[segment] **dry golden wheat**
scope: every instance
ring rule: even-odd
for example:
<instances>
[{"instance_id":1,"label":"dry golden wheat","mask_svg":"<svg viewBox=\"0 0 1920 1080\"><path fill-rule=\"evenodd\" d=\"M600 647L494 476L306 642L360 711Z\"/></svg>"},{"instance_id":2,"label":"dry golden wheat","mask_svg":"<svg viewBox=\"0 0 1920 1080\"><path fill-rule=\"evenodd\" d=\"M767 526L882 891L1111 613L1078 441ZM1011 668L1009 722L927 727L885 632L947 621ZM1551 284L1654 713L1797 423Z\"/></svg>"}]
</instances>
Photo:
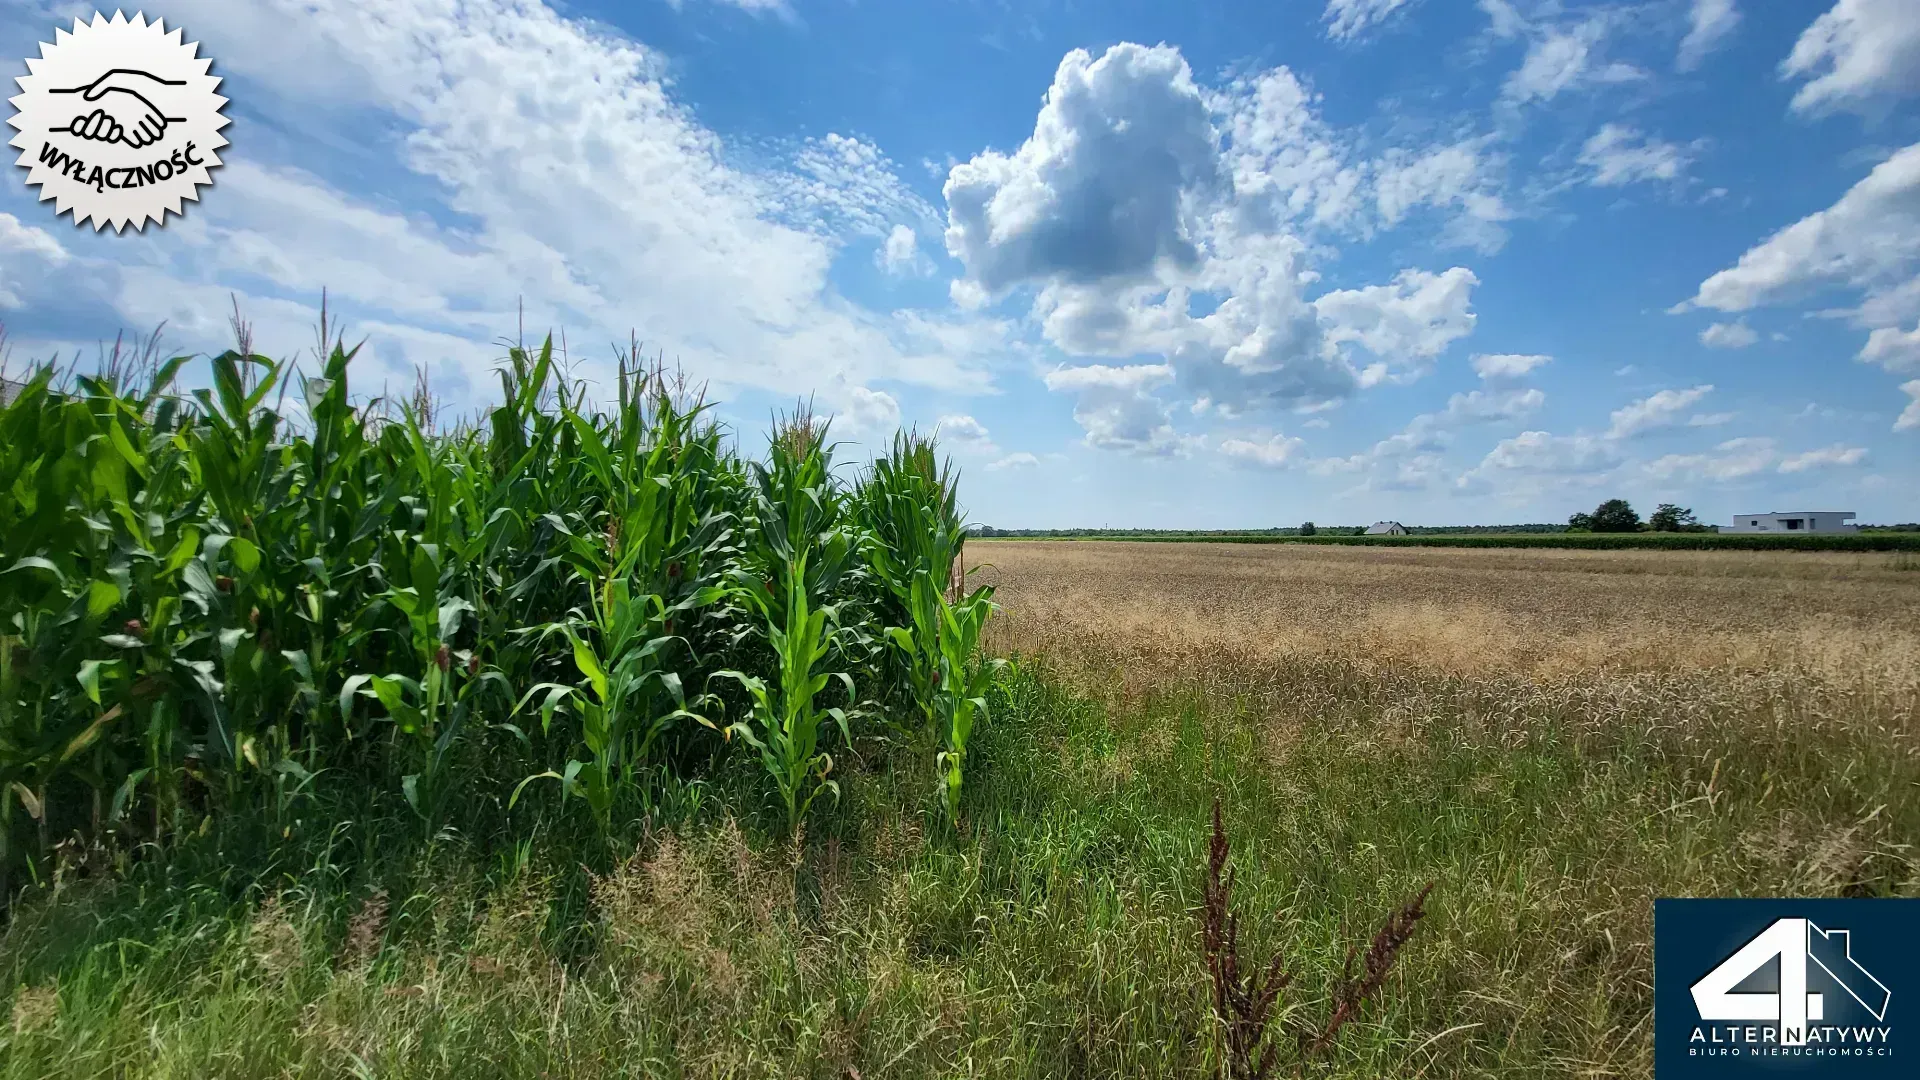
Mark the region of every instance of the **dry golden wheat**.
<instances>
[{"instance_id":1,"label":"dry golden wheat","mask_svg":"<svg viewBox=\"0 0 1920 1080\"><path fill-rule=\"evenodd\" d=\"M1216 668L1226 655L1252 665L1289 659L1344 660L1365 666L1401 665L1458 676L1525 675L1543 677L1718 669L1789 672L1899 693L1912 693L1920 668L1920 581L1877 554L1592 551L997 541L975 544L968 554L980 579L995 583L1007 616L993 630L999 648L1047 655L1070 668L1077 657L1130 658L1156 669L1175 661L1187 670Z\"/></svg>"}]
</instances>

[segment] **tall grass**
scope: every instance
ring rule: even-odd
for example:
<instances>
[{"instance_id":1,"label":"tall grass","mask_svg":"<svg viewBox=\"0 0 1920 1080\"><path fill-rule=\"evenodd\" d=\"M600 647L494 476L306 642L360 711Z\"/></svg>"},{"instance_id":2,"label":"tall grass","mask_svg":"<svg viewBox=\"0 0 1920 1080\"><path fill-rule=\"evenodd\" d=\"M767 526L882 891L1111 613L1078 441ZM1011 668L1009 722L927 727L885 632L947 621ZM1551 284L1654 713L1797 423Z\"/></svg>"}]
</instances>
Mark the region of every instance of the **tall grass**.
<instances>
[{"instance_id":1,"label":"tall grass","mask_svg":"<svg viewBox=\"0 0 1920 1080\"><path fill-rule=\"evenodd\" d=\"M115 366L67 381L39 368L0 413L0 872L0 895L57 872L61 845L164 846L223 817L260 815L290 825L323 789L396 791L427 833L462 822L492 799L530 830L549 807L575 805L606 836L743 742L759 753L782 818L795 830L819 791L837 791L829 745L850 741L863 723L916 732L953 712L931 685L905 680L872 644L909 625L868 567L927 545L903 520L958 546L952 474L872 498L834 469L825 424L803 411L779 425L764 461L743 461L699 395L669 373L622 355L612 402L562 375L551 345L511 350L500 370L500 399L471 422L440 431L424 384L408 401L358 400L350 390L355 348L326 340L313 375L254 353L245 343L209 361L209 388L183 395L174 384L185 358ZM875 708L858 710L853 689L862 683ZM878 506L905 517L869 519Z\"/></svg>"}]
</instances>

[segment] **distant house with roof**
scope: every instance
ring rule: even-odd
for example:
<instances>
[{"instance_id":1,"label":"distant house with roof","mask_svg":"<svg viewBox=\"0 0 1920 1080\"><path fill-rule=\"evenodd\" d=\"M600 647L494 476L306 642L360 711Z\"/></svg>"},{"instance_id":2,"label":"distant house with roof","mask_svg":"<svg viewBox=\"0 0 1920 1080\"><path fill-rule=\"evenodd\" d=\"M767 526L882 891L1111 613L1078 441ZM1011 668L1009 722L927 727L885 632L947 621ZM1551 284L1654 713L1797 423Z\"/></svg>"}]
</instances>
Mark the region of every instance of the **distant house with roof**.
<instances>
[{"instance_id":1,"label":"distant house with roof","mask_svg":"<svg viewBox=\"0 0 1920 1080\"><path fill-rule=\"evenodd\" d=\"M25 389L25 384L0 376L0 407L10 403Z\"/></svg>"},{"instance_id":2,"label":"distant house with roof","mask_svg":"<svg viewBox=\"0 0 1920 1080\"><path fill-rule=\"evenodd\" d=\"M1381 521L1373 524L1366 531L1365 535L1404 536L1408 534L1407 529L1397 521Z\"/></svg>"},{"instance_id":3,"label":"distant house with roof","mask_svg":"<svg viewBox=\"0 0 1920 1080\"><path fill-rule=\"evenodd\" d=\"M1854 512L1823 511L1819 512L1803 511L1799 512L1774 512L1736 515L1732 525L1718 528L1721 533L1775 533L1794 532L1817 533L1852 533L1857 531L1857 526L1846 521L1857 516Z\"/></svg>"}]
</instances>

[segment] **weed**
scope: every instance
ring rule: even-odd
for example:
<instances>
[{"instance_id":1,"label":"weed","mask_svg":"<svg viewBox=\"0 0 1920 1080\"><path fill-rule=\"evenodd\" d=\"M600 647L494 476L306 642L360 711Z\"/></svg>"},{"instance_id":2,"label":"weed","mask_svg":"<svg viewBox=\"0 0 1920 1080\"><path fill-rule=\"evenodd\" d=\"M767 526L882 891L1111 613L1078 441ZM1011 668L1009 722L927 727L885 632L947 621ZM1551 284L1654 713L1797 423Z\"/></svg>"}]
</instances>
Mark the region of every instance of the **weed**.
<instances>
[{"instance_id":1,"label":"weed","mask_svg":"<svg viewBox=\"0 0 1920 1080\"><path fill-rule=\"evenodd\" d=\"M1201 915L1203 953L1212 988L1211 1006L1224 1038L1227 1075L1234 1080L1265 1080L1277 1064L1278 1045L1266 1037L1275 1006L1294 979L1283 968L1284 954L1277 950L1263 970L1257 963L1243 970L1240 953L1239 914L1232 909L1233 870L1226 870L1229 848L1217 796L1212 805L1212 825ZM1349 947L1341 973L1331 986L1328 1018L1317 1028L1297 1027L1296 1073L1308 1061L1328 1054L1342 1028L1357 1016L1364 1002L1378 993L1398 953L1407 943L1434 886L1431 882L1392 915L1369 943L1359 973L1354 970L1356 951Z\"/></svg>"}]
</instances>

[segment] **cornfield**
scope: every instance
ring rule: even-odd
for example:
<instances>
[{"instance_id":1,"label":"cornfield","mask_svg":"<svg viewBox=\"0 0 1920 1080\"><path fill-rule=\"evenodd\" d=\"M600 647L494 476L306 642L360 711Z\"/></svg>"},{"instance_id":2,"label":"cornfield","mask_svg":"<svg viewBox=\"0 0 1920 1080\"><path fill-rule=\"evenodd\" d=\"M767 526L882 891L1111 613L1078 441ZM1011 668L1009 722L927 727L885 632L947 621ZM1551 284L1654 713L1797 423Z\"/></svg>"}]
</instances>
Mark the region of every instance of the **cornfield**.
<instances>
[{"instance_id":1,"label":"cornfield","mask_svg":"<svg viewBox=\"0 0 1920 1080\"><path fill-rule=\"evenodd\" d=\"M587 815L604 830L695 764L745 747L759 756L775 804L795 831L816 796L839 791L833 752L863 729L929 739L941 810L955 819L967 732L984 710L978 628L992 610L991 589L943 596L963 537L950 470L934 470L932 441L912 435L853 482L836 473L827 425L804 408L775 422L766 461L743 460L685 380L623 354L614 401L600 404L561 371L552 346L512 349L500 371L501 399L472 422L437 431L430 396L356 403L348 379L356 348L325 342L316 377L254 353L243 345L211 359L211 387L185 395L174 388L186 358L108 364L96 375L60 379L46 366L31 373L0 416L0 876L41 879L61 842L116 837L130 845L162 843L224 814L278 814L325 785L387 785L431 831L474 789Z\"/></svg>"}]
</instances>

